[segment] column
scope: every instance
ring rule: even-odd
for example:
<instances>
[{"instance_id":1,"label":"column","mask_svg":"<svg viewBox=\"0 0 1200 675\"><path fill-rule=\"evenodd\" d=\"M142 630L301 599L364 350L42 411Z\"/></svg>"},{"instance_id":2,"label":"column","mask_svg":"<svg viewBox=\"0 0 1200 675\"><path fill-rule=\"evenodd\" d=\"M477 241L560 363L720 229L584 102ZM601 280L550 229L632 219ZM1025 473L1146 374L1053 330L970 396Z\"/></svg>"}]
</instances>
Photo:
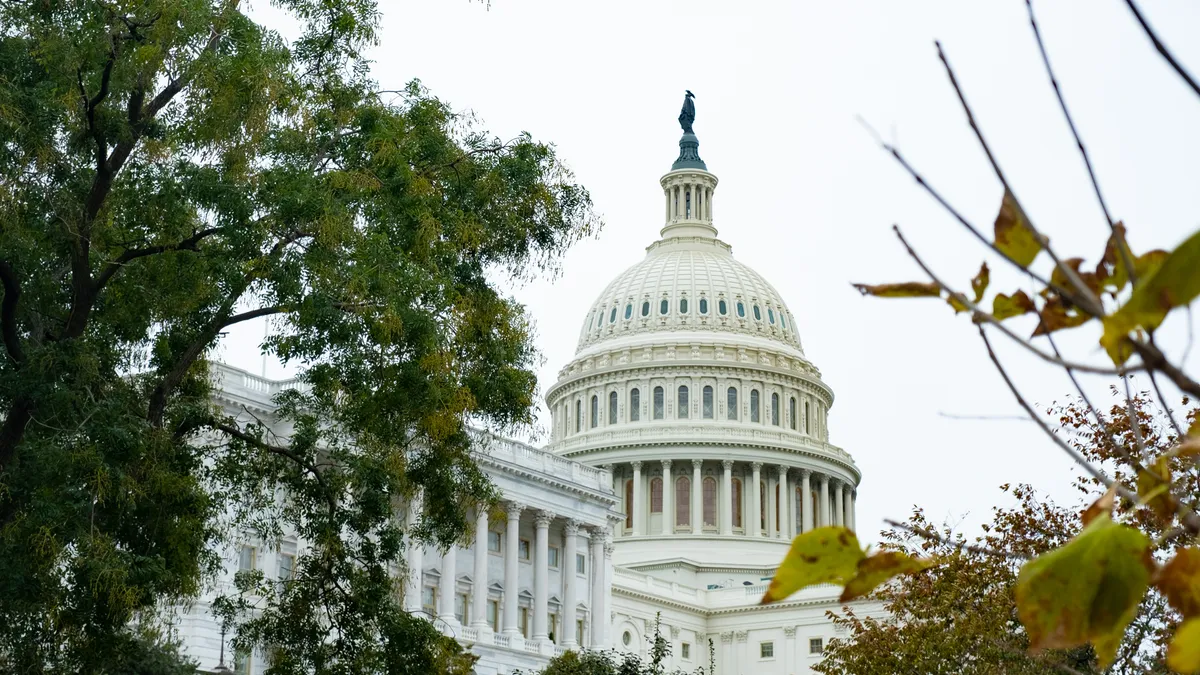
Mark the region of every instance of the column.
<instances>
[{"instance_id":1,"label":"column","mask_svg":"<svg viewBox=\"0 0 1200 675\"><path fill-rule=\"evenodd\" d=\"M456 546L452 545L443 553L440 573L438 618L450 626L457 626L458 622L455 615L456 585Z\"/></svg>"},{"instance_id":2,"label":"column","mask_svg":"<svg viewBox=\"0 0 1200 675\"><path fill-rule=\"evenodd\" d=\"M763 478L766 485L766 498L767 510L766 526L764 534L767 538L776 538L776 522L775 515L777 506L776 499L776 490L775 477L771 475L770 469L764 473Z\"/></svg>"},{"instance_id":3,"label":"column","mask_svg":"<svg viewBox=\"0 0 1200 675\"><path fill-rule=\"evenodd\" d=\"M823 473L820 477L819 512L819 522L821 527L827 526L831 524L829 516L829 476Z\"/></svg>"},{"instance_id":4,"label":"column","mask_svg":"<svg viewBox=\"0 0 1200 675\"><path fill-rule=\"evenodd\" d=\"M721 533L724 535L732 535L732 477L731 472L733 460L722 460L723 473L722 476L722 493L719 501L720 507L720 517Z\"/></svg>"},{"instance_id":5,"label":"column","mask_svg":"<svg viewBox=\"0 0 1200 675\"><path fill-rule=\"evenodd\" d=\"M840 480L836 482L834 494L834 521L837 526L845 526L844 514L845 516L844 503L844 482Z\"/></svg>"},{"instance_id":6,"label":"column","mask_svg":"<svg viewBox=\"0 0 1200 675\"><path fill-rule=\"evenodd\" d=\"M520 513L525 508L522 504L511 502L507 505L507 526L504 553L504 566L505 570L503 624L503 633L511 637L520 635L518 624L518 602L519 598L518 579L518 558Z\"/></svg>"},{"instance_id":7,"label":"column","mask_svg":"<svg viewBox=\"0 0 1200 675\"><path fill-rule=\"evenodd\" d=\"M692 532L697 534L703 532L703 504L702 481L702 467L703 461L698 459L692 460L693 470L691 485L691 516Z\"/></svg>"},{"instance_id":8,"label":"column","mask_svg":"<svg viewBox=\"0 0 1200 675\"><path fill-rule=\"evenodd\" d=\"M406 520L409 534L406 534L408 568L405 589L405 604L406 610L412 613L419 613L422 608L422 586L423 546L410 535L416 525L422 509L422 498L419 493L412 498L408 505Z\"/></svg>"},{"instance_id":9,"label":"column","mask_svg":"<svg viewBox=\"0 0 1200 675\"><path fill-rule=\"evenodd\" d=\"M591 534L591 600L590 604L591 616L591 648L602 648L604 644L605 627L607 623L606 611L603 606L605 571L605 533L603 527L593 527Z\"/></svg>"},{"instance_id":10,"label":"column","mask_svg":"<svg viewBox=\"0 0 1200 675\"><path fill-rule=\"evenodd\" d=\"M811 488L810 484L811 470L805 469L801 469L801 516L802 520L801 527L803 532L811 531L814 527Z\"/></svg>"},{"instance_id":11,"label":"column","mask_svg":"<svg viewBox=\"0 0 1200 675\"><path fill-rule=\"evenodd\" d=\"M752 470L751 485L748 486L750 494L750 525L748 530L751 536L761 536L761 514L762 510L761 501L761 489L760 487L762 462L752 462Z\"/></svg>"},{"instance_id":12,"label":"column","mask_svg":"<svg viewBox=\"0 0 1200 675\"><path fill-rule=\"evenodd\" d=\"M492 630L487 621L488 581L488 556L487 543L489 528L488 511L484 507L479 507L476 519L476 535L474 547L474 562L471 616L470 624L480 630Z\"/></svg>"},{"instance_id":13,"label":"column","mask_svg":"<svg viewBox=\"0 0 1200 675\"><path fill-rule=\"evenodd\" d=\"M848 527L855 532L857 531L856 524L856 490L851 490L848 503L849 518Z\"/></svg>"},{"instance_id":14,"label":"column","mask_svg":"<svg viewBox=\"0 0 1200 675\"><path fill-rule=\"evenodd\" d=\"M534 597L533 635L533 642L543 642L548 640L548 533L553 514L545 510L536 512L535 521ZM560 569L564 569L562 562L560 559Z\"/></svg>"},{"instance_id":15,"label":"column","mask_svg":"<svg viewBox=\"0 0 1200 675\"><path fill-rule=\"evenodd\" d=\"M632 520L632 534L635 536L642 534L642 519L644 507L641 471L642 462L638 461L633 461L631 465L633 469L633 502L632 509L633 513Z\"/></svg>"},{"instance_id":16,"label":"column","mask_svg":"<svg viewBox=\"0 0 1200 675\"><path fill-rule=\"evenodd\" d=\"M610 645L608 633L611 621L610 615L612 604L611 599L612 577L613 572L612 557L614 550L614 544L606 534L603 547L604 554L601 581L601 606L602 610L601 635L602 644L606 646Z\"/></svg>"},{"instance_id":17,"label":"column","mask_svg":"<svg viewBox=\"0 0 1200 675\"><path fill-rule=\"evenodd\" d=\"M780 466L778 476L780 499L779 507L781 512L780 527L777 537L789 540L795 535L791 524L793 509L789 507L793 502L788 480L788 470L785 466Z\"/></svg>"},{"instance_id":18,"label":"column","mask_svg":"<svg viewBox=\"0 0 1200 675\"><path fill-rule=\"evenodd\" d=\"M662 504L663 508L662 527L661 531L663 535L668 535L673 534L675 521L674 499L675 495L673 478L671 474L672 460L662 460L663 482L663 497Z\"/></svg>"},{"instance_id":19,"label":"column","mask_svg":"<svg viewBox=\"0 0 1200 675\"><path fill-rule=\"evenodd\" d=\"M796 636L797 626L784 626L785 646L783 655L784 667L784 671L788 673L794 672L796 660Z\"/></svg>"},{"instance_id":20,"label":"column","mask_svg":"<svg viewBox=\"0 0 1200 675\"><path fill-rule=\"evenodd\" d=\"M577 573L576 564L579 523L574 520L567 520L564 529L564 558L560 563L560 570L563 581L563 597L562 626L559 642L565 647L570 648L578 646L576 639L576 591Z\"/></svg>"}]
</instances>

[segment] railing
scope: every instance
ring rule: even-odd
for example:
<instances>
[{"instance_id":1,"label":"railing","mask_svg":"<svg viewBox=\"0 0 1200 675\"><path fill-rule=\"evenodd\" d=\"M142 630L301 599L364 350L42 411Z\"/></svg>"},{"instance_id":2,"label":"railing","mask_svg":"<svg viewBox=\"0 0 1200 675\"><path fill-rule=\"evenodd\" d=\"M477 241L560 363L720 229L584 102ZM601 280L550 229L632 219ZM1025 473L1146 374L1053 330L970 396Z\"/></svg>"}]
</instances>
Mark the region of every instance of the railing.
<instances>
[{"instance_id":1,"label":"railing","mask_svg":"<svg viewBox=\"0 0 1200 675\"><path fill-rule=\"evenodd\" d=\"M511 647L511 642L509 636L497 633L493 633L492 638L493 644L507 648Z\"/></svg>"},{"instance_id":2,"label":"railing","mask_svg":"<svg viewBox=\"0 0 1200 675\"><path fill-rule=\"evenodd\" d=\"M481 431L475 435L481 454L496 459L509 461L526 468L530 468L604 491L612 491L612 476L610 471L587 466L546 451L513 440L500 437Z\"/></svg>"}]
</instances>

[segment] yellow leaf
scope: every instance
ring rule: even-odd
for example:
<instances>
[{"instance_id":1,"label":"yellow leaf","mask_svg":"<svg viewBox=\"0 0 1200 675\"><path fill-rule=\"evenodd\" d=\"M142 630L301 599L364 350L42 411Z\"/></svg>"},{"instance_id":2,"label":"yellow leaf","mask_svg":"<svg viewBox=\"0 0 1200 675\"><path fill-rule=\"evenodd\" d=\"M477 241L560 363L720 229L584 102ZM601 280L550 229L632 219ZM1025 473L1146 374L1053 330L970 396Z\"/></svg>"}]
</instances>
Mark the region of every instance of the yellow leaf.
<instances>
[{"instance_id":1,"label":"yellow leaf","mask_svg":"<svg viewBox=\"0 0 1200 675\"><path fill-rule=\"evenodd\" d=\"M981 301L986 290L990 282L990 271L985 261L981 266L977 275L972 279L971 284L974 294L974 298L973 302L977 304Z\"/></svg>"},{"instance_id":2,"label":"yellow leaf","mask_svg":"<svg viewBox=\"0 0 1200 675\"><path fill-rule=\"evenodd\" d=\"M1105 493L1084 511L1081 518L1082 522L1085 527L1093 521L1098 515L1107 515L1110 519L1115 505L1116 487L1117 483L1115 481Z\"/></svg>"},{"instance_id":3,"label":"yellow leaf","mask_svg":"<svg viewBox=\"0 0 1200 675\"><path fill-rule=\"evenodd\" d=\"M865 556L854 533L843 527L829 526L815 529L797 536L794 540L788 553L778 569L761 601L762 605L777 602L808 586L826 583L844 585L856 576L858 564Z\"/></svg>"},{"instance_id":4,"label":"yellow leaf","mask_svg":"<svg viewBox=\"0 0 1200 675\"><path fill-rule=\"evenodd\" d=\"M1036 307L1033 302L1025 292L1019 290L1011 296L1001 293L995 296L993 303L993 316L998 320L1002 320L1027 313L1036 311Z\"/></svg>"},{"instance_id":5,"label":"yellow leaf","mask_svg":"<svg viewBox=\"0 0 1200 675\"><path fill-rule=\"evenodd\" d=\"M931 561L911 557L902 552L889 551L875 554L858 562L856 576L847 583L838 601L845 602L861 597L869 593L881 584L898 575L920 571L932 565Z\"/></svg>"},{"instance_id":6,"label":"yellow leaf","mask_svg":"<svg viewBox=\"0 0 1200 675\"><path fill-rule=\"evenodd\" d=\"M1190 674L1195 673L1200 673L1200 619L1189 619L1181 624L1177 629L1167 652L1167 666L1173 671Z\"/></svg>"},{"instance_id":7,"label":"yellow leaf","mask_svg":"<svg viewBox=\"0 0 1200 675\"><path fill-rule=\"evenodd\" d=\"M1032 335L1034 337L1051 333L1059 330L1077 327L1087 322L1092 317L1072 306L1068 306L1062 298L1055 294L1047 299L1039 314L1041 320Z\"/></svg>"},{"instance_id":8,"label":"yellow leaf","mask_svg":"<svg viewBox=\"0 0 1200 675\"><path fill-rule=\"evenodd\" d=\"M1200 234L1199 230L1181 244L1177 249L1166 256L1147 276L1140 278L1130 297L1120 309L1103 320L1104 330L1100 342L1117 366L1123 364L1131 354L1128 334L1135 330L1154 331L1173 308L1188 305L1200 292Z\"/></svg>"},{"instance_id":9,"label":"yellow leaf","mask_svg":"<svg viewBox=\"0 0 1200 675\"><path fill-rule=\"evenodd\" d=\"M1157 515L1162 519L1169 522L1176 509L1176 503L1170 492L1171 481L1172 477L1169 465L1169 456L1164 456L1155 461L1153 465L1138 472L1136 479L1137 492L1141 502L1146 505Z\"/></svg>"},{"instance_id":10,"label":"yellow leaf","mask_svg":"<svg viewBox=\"0 0 1200 675\"><path fill-rule=\"evenodd\" d=\"M1153 563L1150 557L1150 540L1137 529L1115 523L1107 514L1100 513L1078 535L1065 545L1026 563L1019 573L1016 590L1018 616L1028 632L1032 651L1053 648L1072 648L1091 641L1102 669L1114 659L1126 627L1136 614L1138 606L1148 587Z\"/></svg>"},{"instance_id":11,"label":"yellow leaf","mask_svg":"<svg viewBox=\"0 0 1200 675\"><path fill-rule=\"evenodd\" d=\"M1029 226L1026 216L1012 194L1006 190L999 213L994 223L995 247L1022 267L1028 267L1043 247Z\"/></svg>"},{"instance_id":12,"label":"yellow leaf","mask_svg":"<svg viewBox=\"0 0 1200 675\"><path fill-rule=\"evenodd\" d=\"M852 284L862 295L872 295L878 297L940 297L940 287L934 283L912 282L875 285L859 284Z\"/></svg>"},{"instance_id":13,"label":"yellow leaf","mask_svg":"<svg viewBox=\"0 0 1200 675\"><path fill-rule=\"evenodd\" d=\"M965 311L969 311L969 307L960 299L961 295L959 294L952 294L947 297L947 302L954 310L956 314Z\"/></svg>"},{"instance_id":14,"label":"yellow leaf","mask_svg":"<svg viewBox=\"0 0 1200 675\"><path fill-rule=\"evenodd\" d=\"M1169 604L1187 618L1200 617L1200 548L1185 548L1179 550L1174 557L1157 572L1154 579L1154 584L1168 600Z\"/></svg>"}]
</instances>

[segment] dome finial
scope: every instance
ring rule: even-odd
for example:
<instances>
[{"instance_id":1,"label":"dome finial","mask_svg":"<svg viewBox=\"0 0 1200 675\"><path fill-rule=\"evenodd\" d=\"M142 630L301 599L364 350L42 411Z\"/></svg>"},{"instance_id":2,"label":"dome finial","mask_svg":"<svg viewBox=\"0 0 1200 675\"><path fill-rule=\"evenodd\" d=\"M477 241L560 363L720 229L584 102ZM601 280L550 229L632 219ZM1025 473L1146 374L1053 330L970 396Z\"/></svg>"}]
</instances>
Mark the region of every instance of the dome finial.
<instances>
[{"instance_id":1,"label":"dome finial","mask_svg":"<svg viewBox=\"0 0 1200 675\"><path fill-rule=\"evenodd\" d=\"M689 168L707 170L706 165L698 153L698 140L693 131L692 125L695 119L695 106L693 100L695 96L690 90L685 90L685 99L678 120L684 133L680 140L680 155L672 166L672 170L685 169Z\"/></svg>"}]
</instances>

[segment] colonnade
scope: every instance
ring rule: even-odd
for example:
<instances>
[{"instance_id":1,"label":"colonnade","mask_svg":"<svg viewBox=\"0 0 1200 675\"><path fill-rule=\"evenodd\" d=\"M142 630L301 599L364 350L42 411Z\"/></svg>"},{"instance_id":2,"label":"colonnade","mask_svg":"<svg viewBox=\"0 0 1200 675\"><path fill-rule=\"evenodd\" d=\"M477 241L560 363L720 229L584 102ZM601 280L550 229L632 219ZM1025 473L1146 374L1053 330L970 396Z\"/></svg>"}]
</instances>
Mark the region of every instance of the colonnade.
<instances>
[{"instance_id":1,"label":"colonnade","mask_svg":"<svg viewBox=\"0 0 1200 675\"><path fill-rule=\"evenodd\" d=\"M635 461L614 467L615 488L626 515L625 525L617 530L626 536L696 534L734 535L786 539L818 527L836 525L855 530L856 491L853 484L837 476L793 466L730 460L669 460Z\"/></svg>"}]
</instances>

